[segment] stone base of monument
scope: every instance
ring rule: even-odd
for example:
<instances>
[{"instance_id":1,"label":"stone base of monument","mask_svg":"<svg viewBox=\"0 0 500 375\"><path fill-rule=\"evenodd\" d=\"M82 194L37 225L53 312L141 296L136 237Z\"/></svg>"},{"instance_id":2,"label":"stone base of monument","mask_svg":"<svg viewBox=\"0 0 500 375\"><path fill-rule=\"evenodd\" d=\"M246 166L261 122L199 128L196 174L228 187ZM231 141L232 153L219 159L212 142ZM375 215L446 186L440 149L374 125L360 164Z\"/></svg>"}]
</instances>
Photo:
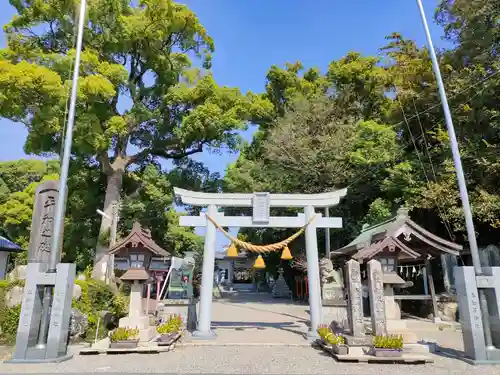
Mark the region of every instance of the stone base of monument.
<instances>
[{"instance_id":1,"label":"stone base of monument","mask_svg":"<svg viewBox=\"0 0 500 375\"><path fill-rule=\"evenodd\" d=\"M322 299L323 310L323 322L327 324L335 331L346 328L345 326L348 325L348 317L347 302L344 300L333 299L329 300Z\"/></svg>"},{"instance_id":2,"label":"stone base of monument","mask_svg":"<svg viewBox=\"0 0 500 375\"><path fill-rule=\"evenodd\" d=\"M417 335L413 332L408 330L406 324L405 320L395 319L388 319L386 322L387 330L388 334L393 335L398 335L403 336L403 342L406 344L412 344L417 343L418 339Z\"/></svg>"},{"instance_id":3,"label":"stone base of monument","mask_svg":"<svg viewBox=\"0 0 500 375\"><path fill-rule=\"evenodd\" d=\"M58 363L69 359L73 356L67 352L67 348L71 310L73 286L76 274L75 264L69 264L61 263L57 264L56 272L52 273L46 272L48 264L40 263L30 263L27 267L27 277L25 285L23 300L16 338L16 345L12 359L5 362L12 363ZM47 339L45 345L35 346L40 328L40 322L42 311L43 291L46 286L53 286L53 298L49 317Z\"/></svg>"},{"instance_id":4,"label":"stone base of monument","mask_svg":"<svg viewBox=\"0 0 500 375\"><path fill-rule=\"evenodd\" d=\"M195 330L197 326L197 311L198 301L195 297L190 299L166 299L161 301L158 305L158 317L166 320L172 315L180 315L185 323L187 331L191 332Z\"/></svg>"},{"instance_id":5,"label":"stone base of monument","mask_svg":"<svg viewBox=\"0 0 500 375\"><path fill-rule=\"evenodd\" d=\"M357 362L390 364L421 364L432 363L435 361L430 356L422 353L406 352L404 350L400 357L378 357L373 355L371 347L363 347L359 346L351 347L350 345L348 354L343 355L332 353L331 354L338 362Z\"/></svg>"},{"instance_id":6,"label":"stone base of monument","mask_svg":"<svg viewBox=\"0 0 500 375\"><path fill-rule=\"evenodd\" d=\"M54 358L44 358L45 350L39 350L35 348L31 348L31 350L28 350L26 358L16 358L14 357L8 360L5 360L4 363L17 364L29 364L50 363L58 363L63 362L69 360L73 358L73 354L67 354Z\"/></svg>"},{"instance_id":7,"label":"stone base of monument","mask_svg":"<svg viewBox=\"0 0 500 375\"><path fill-rule=\"evenodd\" d=\"M423 345L419 345L415 344L408 347L405 344L402 355L398 357L379 357L374 355L371 344L371 336L364 338L356 338L350 337L350 344L348 344L349 349L347 354L338 354L328 348L318 340L317 342L321 348L330 354L335 359L340 362L357 362L378 363L409 364L417 364L434 363L433 359L429 355L429 350Z\"/></svg>"},{"instance_id":8,"label":"stone base of monument","mask_svg":"<svg viewBox=\"0 0 500 375\"><path fill-rule=\"evenodd\" d=\"M119 319L119 327L136 328L140 331L138 337L140 342L148 342L152 340L156 335L156 327L150 325L149 316L141 316L139 317L132 317L134 318L126 317Z\"/></svg>"},{"instance_id":9,"label":"stone base of monument","mask_svg":"<svg viewBox=\"0 0 500 375\"><path fill-rule=\"evenodd\" d=\"M373 340L372 336L368 335L364 336L353 336L346 334L342 335L345 339L345 344L346 344L350 347L362 347L369 346L371 345Z\"/></svg>"}]
</instances>

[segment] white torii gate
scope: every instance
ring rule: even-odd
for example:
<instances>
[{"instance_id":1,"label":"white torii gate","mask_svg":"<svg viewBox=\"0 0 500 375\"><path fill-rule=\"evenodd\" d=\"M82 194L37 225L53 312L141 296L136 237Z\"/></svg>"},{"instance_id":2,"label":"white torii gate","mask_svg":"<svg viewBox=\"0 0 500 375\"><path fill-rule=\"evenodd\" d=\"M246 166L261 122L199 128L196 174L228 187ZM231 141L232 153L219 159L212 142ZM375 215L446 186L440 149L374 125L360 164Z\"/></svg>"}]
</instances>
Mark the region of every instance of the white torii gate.
<instances>
[{"instance_id":1,"label":"white torii gate","mask_svg":"<svg viewBox=\"0 0 500 375\"><path fill-rule=\"evenodd\" d=\"M174 194L181 199L184 204L195 206L206 206L208 211L197 216L180 216L180 226L199 227L206 227L200 297L200 310L197 331L193 332L193 336L199 338L214 338L215 334L211 329L212 294L213 290L216 243L216 226L206 217L206 213L222 227L251 227L300 228L316 216L306 228L305 233L310 313L310 325L308 336L312 338L318 337L316 330L322 319L322 313L317 236L316 228L342 228L342 218L330 217L324 217L320 214L315 212L315 207L323 208L337 205L342 197L346 195L347 189L318 194L274 194L258 192L251 194L214 193L195 192L174 187ZM217 207L253 207L253 217L246 217L242 216L230 217L218 212ZM304 208L304 214L299 214L295 217L270 217L270 207Z\"/></svg>"}]
</instances>

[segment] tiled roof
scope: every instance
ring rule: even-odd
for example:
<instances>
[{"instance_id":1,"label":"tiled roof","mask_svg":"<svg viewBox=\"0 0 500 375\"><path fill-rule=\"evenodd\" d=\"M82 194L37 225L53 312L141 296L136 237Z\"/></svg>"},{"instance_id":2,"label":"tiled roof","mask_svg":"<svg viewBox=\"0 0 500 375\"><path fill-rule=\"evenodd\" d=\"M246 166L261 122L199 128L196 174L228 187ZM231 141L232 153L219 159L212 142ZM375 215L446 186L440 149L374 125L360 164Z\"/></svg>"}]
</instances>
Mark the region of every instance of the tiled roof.
<instances>
[{"instance_id":1,"label":"tiled roof","mask_svg":"<svg viewBox=\"0 0 500 375\"><path fill-rule=\"evenodd\" d=\"M4 237L0 236L0 251L15 252L22 252L23 250L20 246L11 241Z\"/></svg>"},{"instance_id":2,"label":"tiled roof","mask_svg":"<svg viewBox=\"0 0 500 375\"><path fill-rule=\"evenodd\" d=\"M109 252L110 254L114 254L118 252L124 248L132 248L140 246L150 251L154 254L160 256L170 259L171 255L167 251L163 249L152 239L150 229L143 229L139 223L135 222L131 231L128 236L123 239L110 249Z\"/></svg>"},{"instance_id":3,"label":"tiled roof","mask_svg":"<svg viewBox=\"0 0 500 375\"><path fill-rule=\"evenodd\" d=\"M143 268L131 268L126 271L120 278L120 280L125 281L134 281L136 280L141 281L145 281L149 279L150 277L147 271Z\"/></svg>"},{"instance_id":4,"label":"tiled roof","mask_svg":"<svg viewBox=\"0 0 500 375\"><path fill-rule=\"evenodd\" d=\"M347 245L331 253L333 257L346 255L356 258L370 258L387 246L387 242L383 240L391 238L398 248L402 249L406 252L419 253L418 249L411 249L411 244L405 244L399 240L405 232L409 233L413 239L415 238L427 245L427 251L436 254L442 253L456 255L464 248L461 245L448 241L429 232L417 224L409 218L408 211L404 209L399 209L396 215L389 219L371 226L364 225L359 235Z\"/></svg>"}]
</instances>

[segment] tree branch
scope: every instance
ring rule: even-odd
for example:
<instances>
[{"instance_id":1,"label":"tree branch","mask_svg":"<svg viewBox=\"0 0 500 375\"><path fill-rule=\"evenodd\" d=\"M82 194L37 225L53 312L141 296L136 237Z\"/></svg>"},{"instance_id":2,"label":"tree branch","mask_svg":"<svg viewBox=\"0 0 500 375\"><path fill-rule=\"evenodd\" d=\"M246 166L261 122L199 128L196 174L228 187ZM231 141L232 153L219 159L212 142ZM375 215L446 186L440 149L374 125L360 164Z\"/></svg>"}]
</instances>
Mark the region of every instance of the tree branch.
<instances>
[{"instance_id":1,"label":"tree branch","mask_svg":"<svg viewBox=\"0 0 500 375\"><path fill-rule=\"evenodd\" d=\"M134 155L130 156L126 158L126 166L146 159L149 155L154 156L160 157L166 159L172 159L177 160L203 151L204 144L207 143L204 141L199 143L196 147L188 150L176 151L166 149L152 148L148 148L141 151Z\"/></svg>"},{"instance_id":2,"label":"tree branch","mask_svg":"<svg viewBox=\"0 0 500 375\"><path fill-rule=\"evenodd\" d=\"M100 159L101 165L102 170L104 174L108 175L112 172L112 168L110 160L108 155L106 151L101 151L98 156L98 159Z\"/></svg>"}]
</instances>

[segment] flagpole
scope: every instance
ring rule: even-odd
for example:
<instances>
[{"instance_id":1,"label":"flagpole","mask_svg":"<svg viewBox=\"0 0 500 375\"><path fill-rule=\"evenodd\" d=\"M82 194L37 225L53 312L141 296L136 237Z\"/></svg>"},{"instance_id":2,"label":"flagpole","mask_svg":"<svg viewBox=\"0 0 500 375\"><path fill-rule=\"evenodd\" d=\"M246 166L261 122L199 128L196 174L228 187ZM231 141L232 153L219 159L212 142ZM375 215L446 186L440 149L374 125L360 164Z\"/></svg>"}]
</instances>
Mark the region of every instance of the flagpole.
<instances>
[{"instance_id":1,"label":"flagpole","mask_svg":"<svg viewBox=\"0 0 500 375\"><path fill-rule=\"evenodd\" d=\"M80 7L78 27L75 59L69 110L66 133L65 137L59 183L59 193L57 203L55 209L55 215L48 271L46 272L52 273L56 273L56 267L60 259L61 236L65 214L67 191L67 184L72 145L72 139L75 115L81 55L85 22L86 6L86 0L81 0ZM39 334L36 346L40 348L45 347L48 332L50 316L51 292L52 287L45 287L42 309L42 314Z\"/></svg>"},{"instance_id":2,"label":"flagpole","mask_svg":"<svg viewBox=\"0 0 500 375\"><path fill-rule=\"evenodd\" d=\"M439 65L432 40L424 10L422 0L416 0L419 10L426 37L433 68L437 83L444 113L448 133L450 140L451 149L455 166L459 190L463 208L468 239L474 269L477 276L482 275L482 270L474 227L472 214L460 155L459 148L444 86L440 71ZM485 343L488 350L494 349L492 340L487 301L484 289L478 289L479 297L484 329Z\"/></svg>"}]
</instances>

